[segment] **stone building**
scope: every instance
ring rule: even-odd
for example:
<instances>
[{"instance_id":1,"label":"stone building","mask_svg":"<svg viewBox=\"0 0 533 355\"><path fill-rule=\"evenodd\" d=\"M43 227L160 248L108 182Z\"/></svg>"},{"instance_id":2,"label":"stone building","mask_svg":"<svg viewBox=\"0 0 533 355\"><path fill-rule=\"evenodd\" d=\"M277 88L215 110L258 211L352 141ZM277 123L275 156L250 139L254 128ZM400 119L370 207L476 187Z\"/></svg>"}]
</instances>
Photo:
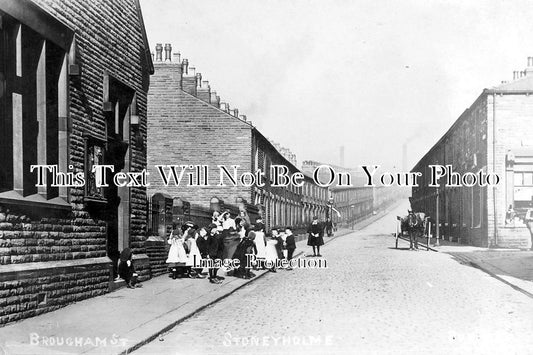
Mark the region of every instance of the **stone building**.
<instances>
[{"instance_id":1,"label":"stone building","mask_svg":"<svg viewBox=\"0 0 533 355\"><path fill-rule=\"evenodd\" d=\"M212 210L220 209L222 205L227 207L238 206L246 209L251 216L262 215L268 228L277 225L291 225L297 228L303 227L306 219L302 202L303 188L291 185L284 187L273 186L272 165L284 165L289 175L302 172L295 166L295 156L289 150L277 147L259 131L245 115L240 115L238 109L230 109L229 104L221 102L219 96L194 68L190 66L187 59L182 59L179 54L172 54L171 44L157 44L155 54L155 73L152 78L148 102L148 162L151 185L148 190L149 197L155 197L158 202L152 204L152 233L163 237L168 233L171 220L190 218L196 221L208 222ZM184 180L178 185L173 181L167 185L161 177L157 165L168 167L172 165L184 165ZM259 170L265 173L264 186L251 182L249 175ZM247 178L234 184L225 172L221 172L220 166L226 167L231 176L237 171L236 178L248 173ZM187 178L188 173L193 173L193 183L200 182L203 186L191 186ZM325 191L321 196L324 206L328 198ZM207 166L207 172L201 167L197 171L189 166ZM207 178L208 185L203 184Z\"/></svg>"},{"instance_id":2,"label":"stone building","mask_svg":"<svg viewBox=\"0 0 533 355\"><path fill-rule=\"evenodd\" d=\"M146 110L149 75L153 72L139 3L135 0L104 1L95 6L94 2L50 0L0 0L0 160L0 324L37 315L85 298L106 293L114 284L114 271L119 252L129 246L138 257L137 262L141 280L149 277L149 266L144 246L146 221L146 193L144 188L112 188L96 187L91 174L92 165L111 164L116 171L140 171L146 167ZM56 165L60 176L56 182L68 182L67 173L83 173L86 183L79 186L55 186L52 172L45 174L42 183L37 186L37 173L30 165Z\"/></svg>"},{"instance_id":3,"label":"stone building","mask_svg":"<svg viewBox=\"0 0 533 355\"><path fill-rule=\"evenodd\" d=\"M425 155L412 170L423 173L418 186L412 189L412 209L426 212L436 219L438 202L440 233L444 238L459 242L483 247L492 246L525 248L530 246L530 234L524 220L527 210L533 207L533 138L533 57L529 57L527 69L515 72L513 80L483 91L473 103L457 120L445 134ZM430 170L428 166L433 164L449 165L462 176L484 174L493 174L499 176L499 183L494 186L479 186L479 182L473 186L449 187L445 186L445 178L441 180L440 187L428 187L430 176Z\"/></svg>"}]
</instances>

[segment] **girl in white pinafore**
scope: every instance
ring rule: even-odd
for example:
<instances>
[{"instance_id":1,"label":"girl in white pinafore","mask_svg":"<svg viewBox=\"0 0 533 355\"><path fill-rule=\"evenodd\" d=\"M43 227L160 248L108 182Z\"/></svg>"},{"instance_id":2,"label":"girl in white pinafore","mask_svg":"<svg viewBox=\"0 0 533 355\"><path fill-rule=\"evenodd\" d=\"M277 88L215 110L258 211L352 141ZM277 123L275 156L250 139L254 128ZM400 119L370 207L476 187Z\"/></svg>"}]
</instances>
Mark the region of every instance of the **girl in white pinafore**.
<instances>
[{"instance_id":1,"label":"girl in white pinafore","mask_svg":"<svg viewBox=\"0 0 533 355\"><path fill-rule=\"evenodd\" d=\"M170 248L168 254L166 262L169 266L172 272L172 277L175 279L179 274L183 274L184 270L187 260L187 255L185 250L183 244L184 239L180 236L178 230L173 230L168 240L168 244L170 244Z\"/></svg>"},{"instance_id":2,"label":"girl in white pinafore","mask_svg":"<svg viewBox=\"0 0 533 355\"><path fill-rule=\"evenodd\" d=\"M266 248L265 257L266 261L271 261L275 263L278 258L278 254L276 246L278 242L276 239L278 235L278 231L276 229L272 229L270 238L267 238L266 244ZM268 269L272 272L276 272L276 267L274 266Z\"/></svg>"},{"instance_id":3,"label":"girl in white pinafore","mask_svg":"<svg viewBox=\"0 0 533 355\"><path fill-rule=\"evenodd\" d=\"M199 236L197 232L193 230L192 234L190 231L189 234L191 237L187 239L190 241L190 251L187 256L186 267L192 267L192 271L188 277L195 278L204 278L201 274L203 268L194 268L195 261L196 259L196 264L200 264L201 258L201 254L199 249L197 245L197 239Z\"/></svg>"},{"instance_id":4,"label":"girl in white pinafore","mask_svg":"<svg viewBox=\"0 0 533 355\"><path fill-rule=\"evenodd\" d=\"M255 234L254 243L256 247L257 253L256 255L257 259L265 259L266 257L266 246L264 229L262 227L258 227L256 226Z\"/></svg>"}]
</instances>

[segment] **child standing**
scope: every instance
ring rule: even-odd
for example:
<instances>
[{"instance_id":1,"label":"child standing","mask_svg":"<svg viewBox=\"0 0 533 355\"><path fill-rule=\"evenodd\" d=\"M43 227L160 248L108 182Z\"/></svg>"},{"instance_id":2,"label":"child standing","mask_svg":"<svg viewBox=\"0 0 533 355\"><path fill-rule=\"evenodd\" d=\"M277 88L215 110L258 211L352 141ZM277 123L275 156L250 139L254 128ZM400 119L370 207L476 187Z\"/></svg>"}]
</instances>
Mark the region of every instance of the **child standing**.
<instances>
[{"instance_id":1,"label":"child standing","mask_svg":"<svg viewBox=\"0 0 533 355\"><path fill-rule=\"evenodd\" d=\"M253 241L255 238L255 233L249 230L239 244L233 256L233 259L238 259L240 262L239 268L234 271L234 276L243 278L248 279L252 277L251 274L250 269L246 267L247 255L252 255L256 254L255 245Z\"/></svg>"},{"instance_id":2,"label":"child standing","mask_svg":"<svg viewBox=\"0 0 533 355\"><path fill-rule=\"evenodd\" d=\"M278 233L278 229L274 228L271 230L271 234L266 243L266 247L265 260L274 264L275 265L278 258L278 246L277 248L279 234ZM276 272L276 267L274 266L270 268L269 267L269 271L274 272Z\"/></svg>"},{"instance_id":3,"label":"child standing","mask_svg":"<svg viewBox=\"0 0 533 355\"><path fill-rule=\"evenodd\" d=\"M195 268L194 265L200 262L201 258L202 258L200 250L198 246L198 241L204 238L194 229L190 229L189 234L190 238L188 240L190 241L189 248L188 260L186 264L189 268L189 277L194 278L205 278L205 276L201 274L203 268ZM200 230L205 232L205 229Z\"/></svg>"},{"instance_id":4,"label":"child standing","mask_svg":"<svg viewBox=\"0 0 533 355\"><path fill-rule=\"evenodd\" d=\"M254 230L255 234L254 242L256 249L256 256L257 260L261 263L263 262L266 256L266 248L265 231L265 227L263 223L261 218L257 218L254 226Z\"/></svg>"},{"instance_id":5,"label":"child standing","mask_svg":"<svg viewBox=\"0 0 533 355\"><path fill-rule=\"evenodd\" d=\"M312 222L309 226L307 231L309 236L308 235L308 240L307 245L312 246L313 250L313 256L321 257L320 250L320 246L324 244L323 237L323 228L319 222L317 216L314 216Z\"/></svg>"},{"instance_id":6,"label":"child standing","mask_svg":"<svg viewBox=\"0 0 533 355\"><path fill-rule=\"evenodd\" d=\"M184 272L184 267L187 260L187 255L185 250L183 246L183 240L181 234L181 230L177 228L174 223L174 228L168 240L168 244L170 244L170 248L168 254L166 262L168 264L172 274L172 278L175 279L178 277L182 277Z\"/></svg>"},{"instance_id":7,"label":"child standing","mask_svg":"<svg viewBox=\"0 0 533 355\"><path fill-rule=\"evenodd\" d=\"M286 227L285 230L285 234L286 236L284 245L286 250L287 250L287 260L290 262L293 256L294 252L296 248L295 238L292 232L292 231L291 227ZM292 270L292 269L289 264L287 268L287 270Z\"/></svg>"},{"instance_id":8,"label":"child standing","mask_svg":"<svg viewBox=\"0 0 533 355\"><path fill-rule=\"evenodd\" d=\"M207 238L207 256L211 259L222 259L223 248L224 246L222 236L218 234L218 229L216 224L211 224L208 228L209 234ZM209 268L209 280L211 283L220 284L223 277L217 277L218 268Z\"/></svg>"}]
</instances>

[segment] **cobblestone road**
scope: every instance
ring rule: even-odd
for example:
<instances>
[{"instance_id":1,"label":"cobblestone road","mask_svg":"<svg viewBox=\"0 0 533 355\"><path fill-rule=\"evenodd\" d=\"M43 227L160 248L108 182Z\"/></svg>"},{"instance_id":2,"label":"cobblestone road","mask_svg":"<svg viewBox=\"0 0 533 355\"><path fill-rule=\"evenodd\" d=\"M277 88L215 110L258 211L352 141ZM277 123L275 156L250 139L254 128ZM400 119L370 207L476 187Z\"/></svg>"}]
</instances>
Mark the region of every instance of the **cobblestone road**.
<instances>
[{"instance_id":1,"label":"cobblestone road","mask_svg":"<svg viewBox=\"0 0 533 355\"><path fill-rule=\"evenodd\" d=\"M369 353L444 354L533 354L533 300L479 270L460 264L447 254L423 251L396 250L390 232L394 230L394 212L361 231L338 238L325 246L322 253L328 263L328 269L283 271L269 274L177 326L168 333L139 349L135 354L237 354L248 353L271 354L365 354Z\"/></svg>"}]
</instances>

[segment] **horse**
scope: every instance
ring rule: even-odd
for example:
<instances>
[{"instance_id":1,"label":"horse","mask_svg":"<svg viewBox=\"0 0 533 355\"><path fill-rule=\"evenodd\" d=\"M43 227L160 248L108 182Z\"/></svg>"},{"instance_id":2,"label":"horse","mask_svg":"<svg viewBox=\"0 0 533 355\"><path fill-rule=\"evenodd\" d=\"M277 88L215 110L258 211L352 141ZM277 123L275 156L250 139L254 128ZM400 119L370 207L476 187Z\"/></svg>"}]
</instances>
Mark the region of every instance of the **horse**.
<instances>
[{"instance_id":1,"label":"horse","mask_svg":"<svg viewBox=\"0 0 533 355\"><path fill-rule=\"evenodd\" d=\"M401 222L401 234L408 233L409 237L410 245L410 250L418 250L418 237L424 233L425 229L425 223L426 221L424 213L416 213L412 211L408 211L408 215L403 218L398 218Z\"/></svg>"}]
</instances>

